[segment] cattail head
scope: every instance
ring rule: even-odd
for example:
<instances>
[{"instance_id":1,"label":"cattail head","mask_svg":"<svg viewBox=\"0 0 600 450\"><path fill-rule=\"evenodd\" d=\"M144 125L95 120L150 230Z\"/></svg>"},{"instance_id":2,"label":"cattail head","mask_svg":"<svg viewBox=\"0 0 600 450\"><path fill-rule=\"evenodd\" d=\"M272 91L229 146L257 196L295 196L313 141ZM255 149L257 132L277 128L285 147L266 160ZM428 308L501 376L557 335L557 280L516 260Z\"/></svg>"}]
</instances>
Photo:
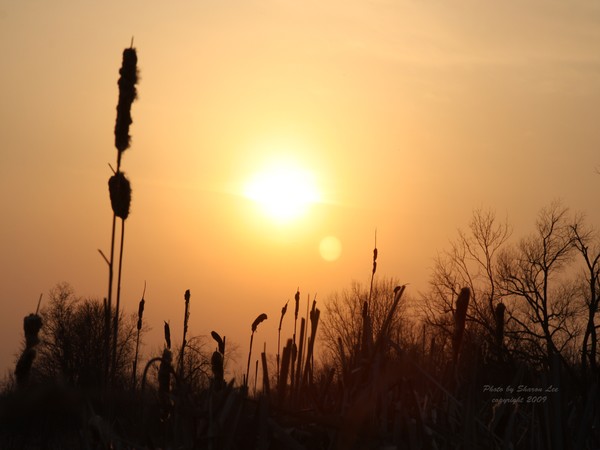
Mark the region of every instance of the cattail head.
<instances>
[{"instance_id":1,"label":"cattail head","mask_svg":"<svg viewBox=\"0 0 600 450\"><path fill-rule=\"evenodd\" d=\"M223 338L215 331L211 331L211 335L218 345L218 352L222 354L224 354L225 348L225 342Z\"/></svg>"},{"instance_id":2,"label":"cattail head","mask_svg":"<svg viewBox=\"0 0 600 450\"><path fill-rule=\"evenodd\" d=\"M137 54L135 48L126 48L123 53L122 65L120 71L120 77L118 82L119 88L119 98L117 108L117 115L115 127L115 145L118 150L119 160L122 152L129 148L130 142L129 127L132 122L131 113L131 106L137 95L135 86L138 80L137 61Z\"/></svg>"},{"instance_id":3,"label":"cattail head","mask_svg":"<svg viewBox=\"0 0 600 450\"><path fill-rule=\"evenodd\" d=\"M139 303L138 312L137 331L141 330L142 326L143 313L144 311L145 302L144 298L142 298Z\"/></svg>"},{"instance_id":4,"label":"cattail head","mask_svg":"<svg viewBox=\"0 0 600 450\"><path fill-rule=\"evenodd\" d=\"M169 323L165 321L164 324L164 333L165 341L167 348L167 349L171 349L170 328Z\"/></svg>"},{"instance_id":5,"label":"cattail head","mask_svg":"<svg viewBox=\"0 0 600 450\"><path fill-rule=\"evenodd\" d=\"M252 333L254 333L260 323L267 319L267 315L264 313L262 313L256 318L252 324Z\"/></svg>"},{"instance_id":6,"label":"cattail head","mask_svg":"<svg viewBox=\"0 0 600 450\"><path fill-rule=\"evenodd\" d=\"M297 319L299 310L299 306L300 294L299 289L298 289L295 295L295 319Z\"/></svg>"},{"instance_id":7,"label":"cattail head","mask_svg":"<svg viewBox=\"0 0 600 450\"><path fill-rule=\"evenodd\" d=\"M184 298L185 302L188 303L190 299L190 291L189 289L185 291Z\"/></svg>"},{"instance_id":8,"label":"cattail head","mask_svg":"<svg viewBox=\"0 0 600 450\"><path fill-rule=\"evenodd\" d=\"M124 220L128 218L131 201L131 187L129 181L122 172L118 172L109 178L109 189L111 204L114 214Z\"/></svg>"},{"instance_id":9,"label":"cattail head","mask_svg":"<svg viewBox=\"0 0 600 450\"><path fill-rule=\"evenodd\" d=\"M38 344L39 342L38 334L42 326L42 320L40 316L36 314L30 314L24 318L24 331L26 342L26 347L31 348Z\"/></svg>"}]
</instances>

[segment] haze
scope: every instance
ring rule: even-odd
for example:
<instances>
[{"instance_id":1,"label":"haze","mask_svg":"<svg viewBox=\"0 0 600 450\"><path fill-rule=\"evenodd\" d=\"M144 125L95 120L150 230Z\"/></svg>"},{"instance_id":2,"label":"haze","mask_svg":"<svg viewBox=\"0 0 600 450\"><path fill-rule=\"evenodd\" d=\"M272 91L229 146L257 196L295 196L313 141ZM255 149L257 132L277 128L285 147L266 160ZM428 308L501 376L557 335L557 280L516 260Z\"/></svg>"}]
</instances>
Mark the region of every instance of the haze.
<instances>
[{"instance_id":1,"label":"haze","mask_svg":"<svg viewBox=\"0 0 600 450\"><path fill-rule=\"evenodd\" d=\"M474 207L490 207L514 226L516 236L528 232L539 209L558 197L573 210L586 212L591 224L598 224L600 120L600 6L594 1L323 1L247 0L195 1L172 2L0 2L0 149L0 200L2 205L0 243L0 367L10 371L22 336L22 318L34 310L39 296L61 281L69 281L79 295L102 298L107 292L107 266L96 249L109 250L112 214L106 185L116 156L113 133L122 50L134 39L140 71L139 98L133 105L132 146L123 156L123 168L132 183L133 197L125 247L122 302L126 311L134 314L146 280L146 357L161 346L162 322L170 321L173 334L180 337L185 289L192 291L189 335L208 335L212 329L238 343L244 355L252 320L264 311L269 317L255 338L255 345L273 345L280 309L297 289L324 302L330 292L369 278L375 228L379 252L378 274L398 277L414 293L425 290L433 258L468 221ZM283 224L269 219L243 193L243 185L274 158L288 156L313 173L322 198L301 217ZM329 261L320 256L319 245L328 236L342 244L339 258Z\"/></svg>"}]
</instances>

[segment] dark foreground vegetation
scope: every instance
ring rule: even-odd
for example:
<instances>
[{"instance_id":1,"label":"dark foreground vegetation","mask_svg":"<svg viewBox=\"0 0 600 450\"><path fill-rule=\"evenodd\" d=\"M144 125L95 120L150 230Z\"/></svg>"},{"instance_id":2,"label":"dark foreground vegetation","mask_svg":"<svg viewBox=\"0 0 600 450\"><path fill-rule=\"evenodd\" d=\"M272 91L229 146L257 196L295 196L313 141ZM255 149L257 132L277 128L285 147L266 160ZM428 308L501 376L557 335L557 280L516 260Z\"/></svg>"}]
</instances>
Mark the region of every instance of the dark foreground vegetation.
<instances>
[{"instance_id":1,"label":"dark foreground vegetation","mask_svg":"<svg viewBox=\"0 0 600 450\"><path fill-rule=\"evenodd\" d=\"M171 324L164 323L164 348L148 359L140 357L140 342L145 330L143 295L137 313L128 316L120 308L120 285L125 225L131 199L130 183L121 172L121 155L129 145L130 106L135 97L137 55L132 47L123 54L116 132L117 167L109 181L113 218L111 249L106 259L109 275L108 296L102 301L78 298L66 283L55 287L42 307L24 319L24 342L13 373L6 381L0 396L0 449L374 449L600 449L600 375L596 319L600 286L600 240L582 216L573 216L558 202L540 211L533 234L513 244L510 228L489 212L476 211L468 227L435 262L429 290L410 299L407 286L395 280L376 277L378 249L374 248L369 286L355 285L328 298L322 314L315 299L302 302L299 292L283 306L279 317L264 324L268 316L261 312L249 326L250 342L246 367L241 381L225 376L231 345L218 331L211 331L211 341L187 334L191 293L184 292L185 314L176 336L182 336L180 343L171 342ZM277 354L252 349L257 328L278 324ZM282 321L293 321L293 336L281 336ZM119 253L114 247L120 235Z\"/></svg>"}]
</instances>

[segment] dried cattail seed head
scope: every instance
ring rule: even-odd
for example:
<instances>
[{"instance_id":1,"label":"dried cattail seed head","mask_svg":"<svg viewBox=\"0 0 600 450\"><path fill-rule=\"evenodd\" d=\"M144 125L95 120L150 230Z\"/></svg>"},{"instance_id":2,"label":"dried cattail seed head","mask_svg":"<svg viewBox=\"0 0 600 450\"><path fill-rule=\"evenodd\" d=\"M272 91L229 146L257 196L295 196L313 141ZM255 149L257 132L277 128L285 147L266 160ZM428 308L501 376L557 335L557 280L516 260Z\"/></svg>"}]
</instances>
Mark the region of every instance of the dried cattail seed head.
<instances>
[{"instance_id":1,"label":"dried cattail seed head","mask_svg":"<svg viewBox=\"0 0 600 450\"><path fill-rule=\"evenodd\" d=\"M254 333L256 330L258 325L262 322L267 319L267 315L264 313L262 313L256 318L252 325L252 332Z\"/></svg>"},{"instance_id":2,"label":"dried cattail seed head","mask_svg":"<svg viewBox=\"0 0 600 450\"><path fill-rule=\"evenodd\" d=\"M169 349L171 348L170 327L168 323L165 320L164 325L164 332L165 342L168 350Z\"/></svg>"},{"instance_id":3,"label":"dried cattail seed head","mask_svg":"<svg viewBox=\"0 0 600 450\"><path fill-rule=\"evenodd\" d=\"M142 322L144 309L145 301L143 297L139 302L138 313L137 331L141 330L142 326Z\"/></svg>"},{"instance_id":4,"label":"dried cattail seed head","mask_svg":"<svg viewBox=\"0 0 600 450\"><path fill-rule=\"evenodd\" d=\"M115 128L115 145L119 152L119 160L122 152L130 147L130 141L129 128L132 121L130 110L131 106L137 95L135 86L138 80L137 63L137 56L135 48L128 48L124 50L122 64L120 71L120 77L118 82L119 88L119 99L117 107L117 116Z\"/></svg>"},{"instance_id":5,"label":"dried cattail seed head","mask_svg":"<svg viewBox=\"0 0 600 450\"><path fill-rule=\"evenodd\" d=\"M109 191L111 204L114 214L124 220L128 218L131 201L131 187L129 181L122 172L118 172L109 179Z\"/></svg>"},{"instance_id":6,"label":"dried cattail seed head","mask_svg":"<svg viewBox=\"0 0 600 450\"><path fill-rule=\"evenodd\" d=\"M30 314L24 318L24 332L26 340L26 347L31 348L39 343L38 333L42 327L42 320L40 316L36 314Z\"/></svg>"}]
</instances>

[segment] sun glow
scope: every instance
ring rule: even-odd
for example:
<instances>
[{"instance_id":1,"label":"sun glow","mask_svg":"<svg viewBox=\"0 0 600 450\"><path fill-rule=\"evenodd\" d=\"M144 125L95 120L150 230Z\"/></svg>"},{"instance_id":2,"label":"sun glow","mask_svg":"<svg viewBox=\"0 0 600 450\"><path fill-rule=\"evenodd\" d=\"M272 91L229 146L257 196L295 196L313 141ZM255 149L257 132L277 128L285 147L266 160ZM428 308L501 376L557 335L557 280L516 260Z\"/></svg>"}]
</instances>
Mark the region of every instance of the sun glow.
<instances>
[{"instance_id":1,"label":"sun glow","mask_svg":"<svg viewBox=\"0 0 600 450\"><path fill-rule=\"evenodd\" d=\"M249 180L244 189L244 195L259 204L268 216L279 222L287 222L300 217L305 214L311 205L321 199L315 181L313 173L298 166L290 163L274 163L256 174Z\"/></svg>"}]
</instances>

